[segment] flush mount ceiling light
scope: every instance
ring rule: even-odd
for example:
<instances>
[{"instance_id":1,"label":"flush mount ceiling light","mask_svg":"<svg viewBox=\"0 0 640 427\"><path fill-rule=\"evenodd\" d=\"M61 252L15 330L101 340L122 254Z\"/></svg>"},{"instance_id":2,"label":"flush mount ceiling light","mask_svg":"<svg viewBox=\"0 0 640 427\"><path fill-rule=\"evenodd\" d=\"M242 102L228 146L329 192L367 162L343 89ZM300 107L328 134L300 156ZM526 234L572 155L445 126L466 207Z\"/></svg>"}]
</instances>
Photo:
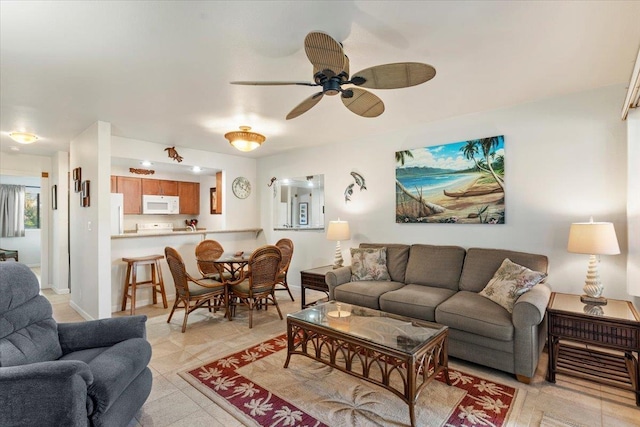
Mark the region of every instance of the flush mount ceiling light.
<instances>
[{"instance_id":1,"label":"flush mount ceiling light","mask_svg":"<svg viewBox=\"0 0 640 427\"><path fill-rule=\"evenodd\" d=\"M39 138L34 134L33 134L25 132L18 132L17 131L9 133L9 136L15 141L22 144L29 144L34 142Z\"/></svg>"},{"instance_id":2,"label":"flush mount ceiling light","mask_svg":"<svg viewBox=\"0 0 640 427\"><path fill-rule=\"evenodd\" d=\"M266 138L262 135L254 132L250 132L251 127L247 126L240 126L240 131L227 132L224 137L229 140L230 144L240 151L248 152L260 147Z\"/></svg>"}]
</instances>

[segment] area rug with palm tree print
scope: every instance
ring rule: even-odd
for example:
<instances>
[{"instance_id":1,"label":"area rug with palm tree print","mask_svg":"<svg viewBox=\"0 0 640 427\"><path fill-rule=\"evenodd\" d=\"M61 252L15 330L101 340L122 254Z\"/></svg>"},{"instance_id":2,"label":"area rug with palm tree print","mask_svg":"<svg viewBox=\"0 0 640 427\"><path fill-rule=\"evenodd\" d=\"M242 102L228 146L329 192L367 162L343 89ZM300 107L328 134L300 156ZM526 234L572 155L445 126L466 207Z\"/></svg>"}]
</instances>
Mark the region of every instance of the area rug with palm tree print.
<instances>
[{"instance_id":1,"label":"area rug with palm tree print","mask_svg":"<svg viewBox=\"0 0 640 427\"><path fill-rule=\"evenodd\" d=\"M283 368L287 353L286 335L282 335L178 374L244 424L250 426L404 426L410 424L408 405L390 391L301 355L293 355L287 369ZM507 426L515 408L521 405L525 392L503 384L450 368L451 386L446 385L441 375L423 389L416 403L416 426Z\"/></svg>"}]
</instances>

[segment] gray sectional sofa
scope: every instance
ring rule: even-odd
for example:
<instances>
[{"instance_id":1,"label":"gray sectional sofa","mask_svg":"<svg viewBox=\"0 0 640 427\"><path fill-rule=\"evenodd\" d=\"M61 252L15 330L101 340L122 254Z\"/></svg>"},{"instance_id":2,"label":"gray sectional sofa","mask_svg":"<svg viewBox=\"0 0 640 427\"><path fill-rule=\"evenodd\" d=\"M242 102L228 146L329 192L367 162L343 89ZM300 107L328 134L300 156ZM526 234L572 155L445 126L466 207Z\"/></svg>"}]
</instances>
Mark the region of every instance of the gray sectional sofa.
<instances>
[{"instance_id":1,"label":"gray sectional sofa","mask_svg":"<svg viewBox=\"0 0 640 427\"><path fill-rule=\"evenodd\" d=\"M339 268L327 273L326 278L330 299L442 324L449 327L449 355L514 374L522 382L528 383L535 372L545 341L546 332L545 311L551 292L549 285L542 281L516 300L512 313L484 296L478 294L488 283L505 258L532 270L547 273L548 261L547 256L506 250L478 248L465 249L457 246L439 246L420 244L409 245L399 244L363 244L361 248L387 247L387 266L391 281L351 281L351 270L349 266Z\"/></svg>"}]
</instances>

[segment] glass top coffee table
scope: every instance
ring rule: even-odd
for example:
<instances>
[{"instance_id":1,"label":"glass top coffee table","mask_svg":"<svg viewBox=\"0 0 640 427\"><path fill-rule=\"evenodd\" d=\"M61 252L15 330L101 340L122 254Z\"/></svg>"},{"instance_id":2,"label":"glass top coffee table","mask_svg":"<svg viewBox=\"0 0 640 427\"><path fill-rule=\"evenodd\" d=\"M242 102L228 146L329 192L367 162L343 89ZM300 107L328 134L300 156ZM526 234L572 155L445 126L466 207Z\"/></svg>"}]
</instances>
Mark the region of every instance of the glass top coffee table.
<instances>
[{"instance_id":1,"label":"glass top coffee table","mask_svg":"<svg viewBox=\"0 0 640 427\"><path fill-rule=\"evenodd\" d=\"M288 352L284 367L288 367L292 354L301 354L352 375L381 386L393 392L408 404L411 426L415 426L415 403L422 389L442 371L447 384L452 385L449 378L447 346L448 328L439 324L423 321L349 304L331 301L287 315Z\"/></svg>"}]
</instances>

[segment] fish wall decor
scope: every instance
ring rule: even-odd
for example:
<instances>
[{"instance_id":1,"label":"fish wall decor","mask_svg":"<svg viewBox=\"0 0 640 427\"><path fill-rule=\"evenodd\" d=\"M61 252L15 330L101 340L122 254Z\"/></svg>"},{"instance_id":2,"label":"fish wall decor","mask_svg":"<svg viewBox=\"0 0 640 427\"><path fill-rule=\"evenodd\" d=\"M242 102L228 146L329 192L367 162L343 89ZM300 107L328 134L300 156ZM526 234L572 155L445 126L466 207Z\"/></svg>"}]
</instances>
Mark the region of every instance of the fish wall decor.
<instances>
[{"instance_id":1,"label":"fish wall decor","mask_svg":"<svg viewBox=\"0 0 640 427\"><path fill-rule=\"evenodd\" d=\"M354 180L354 183L349 184L345 190L344 195L345 199L345 203L351 201L351 197L353 194L353 189L356 184L360 189L360 191L367 190L366 183L364 177L360 174L354 171L353 170L350 174Z\"/></svg>"}]
</instances>

